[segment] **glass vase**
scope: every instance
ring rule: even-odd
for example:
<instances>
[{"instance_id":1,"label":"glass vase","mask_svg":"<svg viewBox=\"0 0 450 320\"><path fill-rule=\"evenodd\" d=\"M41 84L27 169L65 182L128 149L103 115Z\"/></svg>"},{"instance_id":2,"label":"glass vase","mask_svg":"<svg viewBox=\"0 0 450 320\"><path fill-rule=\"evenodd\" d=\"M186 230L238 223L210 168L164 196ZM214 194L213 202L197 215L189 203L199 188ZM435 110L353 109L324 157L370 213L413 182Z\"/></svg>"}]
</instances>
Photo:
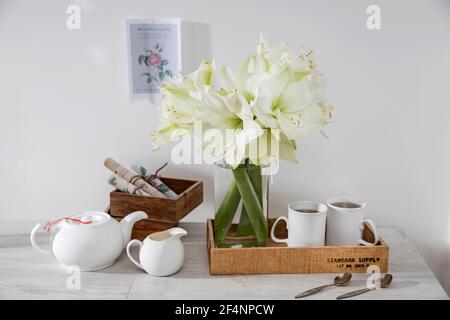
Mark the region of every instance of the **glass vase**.
<instances>
[{"instance_id":1,"label":"glass vase","mask_svg":"<svg viewBox=\"0 0 450 320\"><path fill-rule=\"evenodd\" d=\"M245 247L266 246L268 234L267 214L268 210L268 176L261 175L262 167L252 164L247 160L234 169L231 166L221 162L215 164L215 203L216 211L214 221L214 239L216 247Z\"/></svg>"}]
</instances>

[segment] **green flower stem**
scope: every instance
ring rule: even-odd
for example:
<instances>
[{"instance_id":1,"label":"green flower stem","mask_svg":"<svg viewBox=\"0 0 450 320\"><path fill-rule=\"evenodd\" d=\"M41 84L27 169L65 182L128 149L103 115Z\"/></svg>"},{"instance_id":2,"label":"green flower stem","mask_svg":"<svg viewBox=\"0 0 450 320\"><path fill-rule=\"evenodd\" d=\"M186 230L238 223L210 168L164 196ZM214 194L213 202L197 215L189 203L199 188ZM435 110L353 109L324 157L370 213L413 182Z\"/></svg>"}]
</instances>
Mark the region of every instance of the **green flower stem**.
<instances>
[{"instance_id":1,"label":"green flower stem","mask_svg":"<svg viewBox=\"0 0 450 320\"><path fill-rule=\"evenodd\" d=\"M214 228L215 240L220 241L224 240L230 228L241 198L235 179L232 179L230 186L219 208L216 213L214 223Z\"/></svg>"},{"instance_id":2,"label":"green flower stem","mask_svg":"<svg viewBox=\"0 0 450 320\"><path fill-rule=\"evenodd\" d=\"M259 166L253 166L248 172L249 176L258 198L260 205L261 203L261 208L263 205L263 201L262 203L263 198L262 191L262 184L261 167Z\"/></svg>"},{"instance_id":3,"label":"green flower stem","mask_svg":"<svg viewBox=\"0 0 450 320\"><path fill-rule=\"evenodd\" d=\"M245 207L243 204L241 211L240 219L239 222L237 230L237 235L240 236L244 236L253 235L254 233L253 228L248 217L248 215L246 211Z\"/></svg>"},{"instance_id":4,"label":"green flower stem","mask_svg":"<svg viewBox=\"0 0 450 320\"><path fill-rule=\"evenodd\" d=\"M245 205L242 205L240 219L237 230L237 235L240 236L245 236L254 234L253 227L252 227L245 208ZM245 160L245 164L244 165L248 173L248 171L250 166L249 159L250 158L246 158ZM251 175L250 178L251 180Z\"/></svg>"},{"instance_id":5,"label":"green flower stem","mask_svg":"<svg viewBox=\"0 0 450 320\"><path fill-rule=\"evenodd\" d=\"M235 179L238 189L243 201L249 221L252 226L255 233L257 239L259 243L266 243L268 232L268 228L266 219L264 215L263 210L249 176L245 167L239 167L233 170L233 175Z\"/></svg>"},{"instance_id":6,"label":"green flower stem","mask_svg":"<svg viewBox=\"0 0 450 320\"><path fill-rule=\"evenodd\" d=\"M250 165L246 160L246 165L247 171L253 187L260 203L263 208L262 195L262 187L261 166ZM237 231L238 236L245 236L254 234L253 228L251 224L246 210L243 204L240 219Z\"/></svg>"}]
</instances>

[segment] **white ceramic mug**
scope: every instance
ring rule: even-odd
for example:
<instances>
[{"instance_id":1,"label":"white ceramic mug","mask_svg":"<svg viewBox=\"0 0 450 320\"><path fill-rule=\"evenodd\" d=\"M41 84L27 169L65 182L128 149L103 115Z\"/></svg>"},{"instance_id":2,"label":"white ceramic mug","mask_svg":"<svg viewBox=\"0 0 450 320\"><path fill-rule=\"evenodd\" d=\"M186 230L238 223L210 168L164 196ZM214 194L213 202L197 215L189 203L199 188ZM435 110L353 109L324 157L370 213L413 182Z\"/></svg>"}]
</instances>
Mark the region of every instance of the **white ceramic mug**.
<instances>
[{"instance_id":1,"label":"white ceramic mug","mask_svg":"<svg viewBox=\"0 0 450 320\"><path fill-rule=\"evenodd\" d=\"M271 237L274 242L283 243L287 243L289 247L320 246L324 246L325 236L325 232L327 212L327 207L322 203L311 201L295 201L288 204L288 218L284 216L277 218L272 227L271 232ZM282 239L277 238L274 233L276 225L280 220L284 220L286 222L288 230L288 238Z\"/></svg>"},{"instance_id":2,"label":"white ceramic mug","mask_svg":"<svg viewBox=\"0 0 450 320\"><path fill-rule=\"evenodd\" d=\"M339 196L328 199L327 204L329 209L328 212L326 234L326 244L330 246L335 246L358 245L373 246L378 243L379 239L375 223L371 219L366 219L364 214L366 203L354 197ZM374 242L372 243L362 239L362 233L366 223L374 233Z\"/></svg>"}]
</instances>

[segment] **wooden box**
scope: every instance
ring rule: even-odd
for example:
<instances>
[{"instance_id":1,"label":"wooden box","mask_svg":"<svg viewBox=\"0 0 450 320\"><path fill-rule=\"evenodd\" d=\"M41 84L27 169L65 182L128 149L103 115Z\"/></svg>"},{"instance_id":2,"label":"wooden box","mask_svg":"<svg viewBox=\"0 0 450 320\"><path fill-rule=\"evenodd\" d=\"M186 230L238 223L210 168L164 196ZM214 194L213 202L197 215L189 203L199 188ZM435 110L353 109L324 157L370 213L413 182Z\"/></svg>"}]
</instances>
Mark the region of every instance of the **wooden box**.
<instances>
[{"instance_id":1,"label":"wooden box","mask_svg":"<svg viewBox=\"0 0 450 320\"><path fill-rule=\"evenodd\" d=\"M146 220L137 221L133 227L131 239L137 239L142 241L150 234L155 232L162 231L169 229L178 225L178 223L169 223L151 220L148 219ZM119 221L123 218L121 217L113 217Z\"/></svg>"},{"instance_id":2,"label":"wooden box","mask_svg":"<svg viewBox=\"0 0 450 320\"><path fill-rule=\"evenodd\" d=\"M370 265L377 265L382 273L387 272L388 268L389 247L381 239L377 246L344 246L340 247L334 246L288 248L285 244L273 243L269 238L267 247L239 248L215 248L213 230L213 220L207 220L207 243L210 273L212 275L280 274L315 273L341 273L345 272L358 273L364 273ZM275 233L279 238L284 238L288 235L285 223L279 223L276 228ZM370 241L373 236L370 229L366 228L363 234L364 239ZM274 221L274 219L269 219L269 231Z\"/></svg>"},{"instance_id":3,"label":"wooden box","mask_svg":"<svg viewBox=\"0 0 450 320\"><path fill-rule=\"evenodd\" d=\"M124 193L117 191L110 192L110 204L109 211L110 215L120 221L125 216L135 211L143 211L147 213L150 218L137 222L134 227L132 237L136 239L143 239L149 234L158 231L162 231L177 226L178 222L199 205L203 202L203 182L197 181L169 178L163 178L159 178L170 187L179 196L175 199L150 197Z\"/></svg>"}]
</instances>

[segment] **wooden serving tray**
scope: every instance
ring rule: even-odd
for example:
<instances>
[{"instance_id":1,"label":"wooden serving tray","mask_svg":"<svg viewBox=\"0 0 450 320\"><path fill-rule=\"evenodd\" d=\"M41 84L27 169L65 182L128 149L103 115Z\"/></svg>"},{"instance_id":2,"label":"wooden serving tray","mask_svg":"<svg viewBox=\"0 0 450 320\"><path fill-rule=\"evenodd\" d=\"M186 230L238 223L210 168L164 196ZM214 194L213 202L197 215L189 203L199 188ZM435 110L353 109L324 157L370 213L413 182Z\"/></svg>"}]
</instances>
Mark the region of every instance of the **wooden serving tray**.
<instances>
[{"instance_id":1,"label":"wooden serving tray","mask_svg":"<svg viewBox=\"0 0 450 320\"><path fill-rule=\"evenodd\" d=\"M210 271L210 275L228 275L269 274L299 274L322 273L341 273L345 272L358 273L364 273L370 265L377 265L383 273L388 271L389 246L382 240L375 246L341 246L303 247L288 247L284 244L275 243L269 239L267 247L237 248L219 248L214 245L213 220L207 220L207 245ZM286 224L280 222L277 226L275 233L279 238L285 238L287 234ZM363 238L370 241L373 235L370 229L366 227L363 234ZM269 231L270 229L275 219L269 219Z\"/></svg>"},{"instance_id":2,"label":"wooden serving tray","mask_svg":"<svg viewBox=\"0 0 450 320\"><path fill-rule=\"evenodd\" d=\"M110 194L110 204L109 211L110 215L119 221L128 214L137 211L143 211L147 213L149 217L148 219L139 221L134 225L132 237L141 240L151 233L165 230L177 226L178 222L203 202L203 182L190 180L161 177L160 179L170 187L179 196L175 199L151 197L125 193L113 190Z\"/></svg>"}]
</instances>

